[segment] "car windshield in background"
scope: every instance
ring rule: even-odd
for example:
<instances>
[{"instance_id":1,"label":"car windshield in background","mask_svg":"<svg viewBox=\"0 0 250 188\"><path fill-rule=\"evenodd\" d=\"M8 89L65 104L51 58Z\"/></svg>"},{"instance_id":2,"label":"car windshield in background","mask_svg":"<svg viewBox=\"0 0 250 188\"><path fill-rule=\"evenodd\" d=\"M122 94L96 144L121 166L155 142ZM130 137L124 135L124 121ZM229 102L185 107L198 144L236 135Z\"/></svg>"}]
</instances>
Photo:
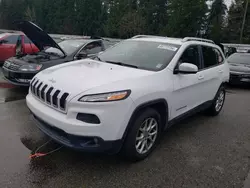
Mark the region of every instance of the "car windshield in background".
<instances>
[{"instance_id":1,"label":"car windshield in background","mask_svg":"<svg viewBox=\"0 0 250 188\"><path fill-rule=\"evenodd\" d=\"M71 55L73 53L86 43L86 41L82 40L67 40L63 41L59 43L58 44L67 55ZM45 52L50 53L55 53L59 55L63 55L63 54L59 49L51 47L51 48L46 49Z\"/></svg>"},{"instance_id":2,"label":"car windshield in background","mask_svg":"<svg viewBox=\"0 0 250 188\"><path fill-rule=\"evenodd\" d=\"M100 54L99 57L101 61L117 63L117 64L126 65L133 67L137 67L143 69L157 71L162 69L168 65L178 50L180 46L179 45L164 43L132 40L128 40L122 42Z\"/></svg>"},{"instance_id":3,"label":"car windshield in background","mask_svg":"<svg viewBox=\"0 0 250 188\"><path fill-rule=\"evenodd\" d=\"M57 38L53 38L53 40L57 43L59 43L63 41L63 39Z\"/></svg>"},{"instance_id":4,"label":"car windshield in background","mask_svg":"<svg viewBox=\"0 0 250 188\"><path fill-rule=\"evenodd\" d=\"M229 59L227 59L229 63L233 63L246 64L250 65L250 53L236 53L232 54L232 55L227 58Z\"/></svg>"},{"instance_id":5,"label":"car windshield in background","mask_svg":"<svg viewBox=\"0 0 250 188\"><path fill-rule=\"evenodd\" d=\"M5 33L1 34L0 32L0 40L3 36L4 37L7 35Z\"/></svg>"}]
</instances>

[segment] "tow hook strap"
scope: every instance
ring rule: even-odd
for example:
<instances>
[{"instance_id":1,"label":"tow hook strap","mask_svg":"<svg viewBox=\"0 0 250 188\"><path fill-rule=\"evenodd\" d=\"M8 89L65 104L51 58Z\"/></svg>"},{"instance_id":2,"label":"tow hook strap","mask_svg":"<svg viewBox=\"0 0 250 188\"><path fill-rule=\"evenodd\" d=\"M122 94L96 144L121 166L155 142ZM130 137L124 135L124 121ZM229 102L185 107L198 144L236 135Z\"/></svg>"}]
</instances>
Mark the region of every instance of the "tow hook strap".
<instances>
[{"instance_id":1,"label":"tow hook strap","mask_svg":"<svg viewBox=\"0 0 250 188\"><path fill-rule=\"evenodd\" d=\"M29 157L29 159L39 158L45 156L46 156L55 152L61 149L63 146L61 146L51 151L46 153L42 153L38 152L38 151L52 141L52 139L51 139L39 147L33 152L31 152L35 154L31 154Z\"/></svg>"}]
</instances>

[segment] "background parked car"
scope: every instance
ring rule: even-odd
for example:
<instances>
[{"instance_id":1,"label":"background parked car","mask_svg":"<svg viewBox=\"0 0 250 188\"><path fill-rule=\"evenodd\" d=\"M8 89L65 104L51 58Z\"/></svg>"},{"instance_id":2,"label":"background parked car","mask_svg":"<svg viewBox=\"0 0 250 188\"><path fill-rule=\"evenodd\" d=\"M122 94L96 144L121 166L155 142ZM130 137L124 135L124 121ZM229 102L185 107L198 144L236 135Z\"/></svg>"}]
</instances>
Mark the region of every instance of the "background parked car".
<instances>
[{"instance_id":1,"label":"background parked car","mask_svg":"<svg viewBox=\"0 0 250 188\"><path fill-rule=\"evenodd\" d=\"M245 82L250 83L250 53L235 53L228 57L228 62L230 66L230 83L234 83Z\"/></svg>"},{"instance_id":2,"label":"background parked car","mask_svg":"<svg viewBox=\"0 0 250 188\"><path fill-rule=\"evenodd\" d=\"M77 39L65 40L57 44L49 35L40 28L31 22L24 21L19 23L19 27L32 41L36 45L41 52L35 54L25 55L20 55L11 58L5 61L3 68L3 72L4 76L7 80L15 85L28 86L31 79L40 71L52 66L76 60L94 56L105 49L105 46L102 39Z\"/></svg>"},{"instance_id":3,"label":"background parked car","mask_svg":"<svg viewBox=\"0 0 250 188\"><path fill-rule=\"evenodd\" d=\"M29 38L22 33L4 33L0 34L0 64L1 64L7 59L16 55L17 54L26 54L35 53L39 51L39 50L32 42Z\"/></svg>"}]
</instances>

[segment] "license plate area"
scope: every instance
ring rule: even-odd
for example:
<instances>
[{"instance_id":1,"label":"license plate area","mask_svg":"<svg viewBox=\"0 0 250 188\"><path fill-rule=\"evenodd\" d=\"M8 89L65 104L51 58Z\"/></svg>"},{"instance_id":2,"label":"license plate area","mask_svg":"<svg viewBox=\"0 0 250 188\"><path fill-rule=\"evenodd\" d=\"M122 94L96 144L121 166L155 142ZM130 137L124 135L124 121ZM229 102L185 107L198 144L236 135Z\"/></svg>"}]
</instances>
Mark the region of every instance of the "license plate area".
<instances>
[{"instance_id":1,"label":"license plate area","mask_svg":"<svg viewBox=\"0 0 250 188\"><path fill-rule=\"evenodd\" d=\"M241 81L244 82L250 82L250 78L242 78Z\"/></svg>"},{"instance_id":2,"label":"license plate area","mask_svg":"<svg viewBox=\"0 0 250 188\"><path fill-rule=\"evenodd\" d=\"M244 74L240 76L242 79L246 78L250 79L250 74Z\"/></svg>"}]
</instances>

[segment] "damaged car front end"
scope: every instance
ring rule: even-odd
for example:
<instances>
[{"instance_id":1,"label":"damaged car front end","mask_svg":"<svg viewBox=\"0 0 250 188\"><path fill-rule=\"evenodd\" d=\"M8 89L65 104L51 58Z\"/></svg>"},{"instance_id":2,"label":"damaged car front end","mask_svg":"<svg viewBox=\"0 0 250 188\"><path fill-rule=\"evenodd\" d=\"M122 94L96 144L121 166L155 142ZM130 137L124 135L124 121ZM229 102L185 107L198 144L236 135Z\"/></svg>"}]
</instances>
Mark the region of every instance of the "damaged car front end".
<instances>
[{"instance_id":1,"label":"damaged car front end","mask_svg":"<svg viewBox=\"0 0 250 188\"><path fill-rule=\"evenodd\" d=\"M36 53L30 54L18 54L14 57L7 59L3 65L3 74L6 80L10 82L15 85L24 86L29 86L31 79L39 72L50 67L60 64L70 62L76 60L90 57L104 50L105 48L101 40L74 39L64 40L58 43L54 40L45 32L40 28L31 22L23 21L18 23L19 29L27 35L30 39L37 47L40 51Z\"/></svg>"},{"instance_id":2,"label":"damaged car front end","mask_svg":"<svg viewBox=\"0 0 250 188\"><path fill-rule=\"evenodd\" d=\"M6 60L3 66L3 74L5 78L6 79L10 82L15 85L24 86L29 86L29 84L32 78L44 67L42 63L51 61L59 59L57 58L59 57L48 55L44 52L40 52L35 54L29 55L20 55L15 57L9 58L11 59Z\"/></svg>"}]
</instances>

